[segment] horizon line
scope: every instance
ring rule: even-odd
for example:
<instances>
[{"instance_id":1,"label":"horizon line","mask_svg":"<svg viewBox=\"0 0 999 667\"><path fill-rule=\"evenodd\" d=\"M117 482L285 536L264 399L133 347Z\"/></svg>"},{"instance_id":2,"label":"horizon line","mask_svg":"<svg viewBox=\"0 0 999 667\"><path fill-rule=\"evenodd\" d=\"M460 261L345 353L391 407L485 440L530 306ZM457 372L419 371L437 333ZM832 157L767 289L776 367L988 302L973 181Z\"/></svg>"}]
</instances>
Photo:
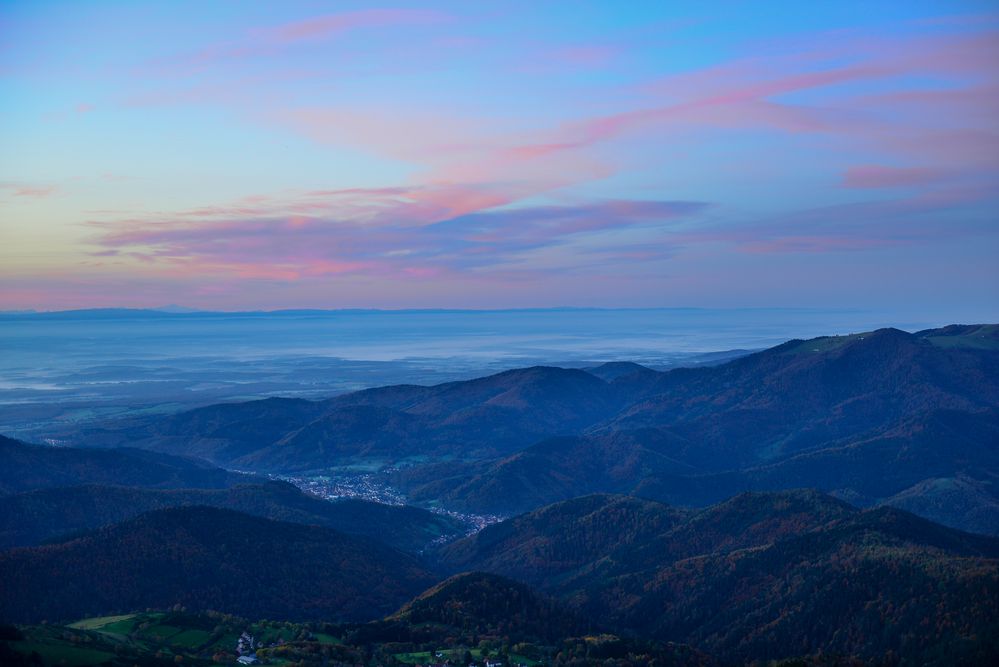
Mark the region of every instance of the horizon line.
<instances>
[{"instance_id":1,"label":"horizon line","mask_svg":"<svg viewBox=\"0 0 999 667\"><path fill-rule=\"evenodd\" d=\"M730 312L761 311L863 313L875 313L877 309L850 307L838 307L820 308L812 306L744 306L722 307L678 306L643 306L633 307L591 306L558 306L467 308L431 307L371 308L355 307L333 308L289 308L238 310L201 309L175 306L153 307L128 307L108 306L44 310L34 309L18 309L0 310L0 316L19 316L128 313L135 314L150 314L172 316L221 315L332 314L337 313L494 313L511 312L554 312L558 311L599 312L684 311L719 311Z\"/></svg>"}]
</instances>

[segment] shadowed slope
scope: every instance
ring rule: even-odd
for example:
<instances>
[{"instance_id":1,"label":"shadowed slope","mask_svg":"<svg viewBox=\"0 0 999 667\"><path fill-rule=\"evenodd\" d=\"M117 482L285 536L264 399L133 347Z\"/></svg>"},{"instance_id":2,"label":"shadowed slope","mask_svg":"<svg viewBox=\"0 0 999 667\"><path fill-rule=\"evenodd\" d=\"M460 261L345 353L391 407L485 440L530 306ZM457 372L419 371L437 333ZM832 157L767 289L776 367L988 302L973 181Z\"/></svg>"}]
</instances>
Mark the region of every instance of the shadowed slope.
<instances>
[{"instance_id":1,"label":"shadowed slope","mask_svg":"<svg viewBox=\"0 0 999 667\"><path fill-rule=\"evenodd\" d=\"M252 476L225 471L198 460L132 449L100 450L35 445L0 436L0 493L12 493L63 486L85 484L125 484L133 486L156 488L220 488L253 480Z\"/></svg>"},{"instance_id":2,"label":"shadowed slope","mask_svg":"<svg viewBox=\"0 0 999 667\"><path fill-rule=\"evenodd\" d=\"M456 575L433 587L405 605L386 620L403 622L416 625L429 623L448 626L461 632L497 635L510 634L524 638L545 641L556 641L563 638L585 633L591 626L575 614L562 608L560 604L535 592L523 584L492 574L471 572Z\"/></svg>"},{"instance_id":3,"label":"shadowed slope","mask_svg":"<svg viewBox=\"0 0 999 667\"><path fill-rule=\"evenodd\" d=\"M125 520L150 510L181 506L200 505L230 509L275 520L323 526L351 534L364 535L388 542L400 550L416 552L441 535L462 534L465 526L452 519L413 507L390 506L359 500L327 501L303 493L291 484L271 481L264 484L219 490L156 490L111 486L86 486L49 489L0 498L0 548L31 545Z\"/></svg>"},{"instance_id":4,"label":"shadowed slope","mask_svg":"<svg viewBox=\"0 0 999 667\"><path fill-rule=\"evenodd\" d=\"M695 513L676 513L657 503L599 495L565 502L508 520L439 550L440 559L456 568L479 568L534 583L591 617L659 639L685 643L735 662L834 652L872 660L893 653L918 664L982 663L999 655L999 540L947 528L893 508L862 511L811 490L744 495ZM623 505L636 511L616 521L593 521L590 517L611 516Z\"/></svg>"},{"instance_id":5,"label":"shadowed slope","mask_svg":"<svg viewBox=\"0 0 999 667\"><path fill-rule=\"evenodd\" d=\"M20 548L0 553L0 578L5 582L0 600L0 617L16 622L69 619L147 608L163 608L179 604L195 609L212 609L254 618L321 619L365 619L381 616L435 580L414 558L366 538L346 535L326 528L272 521L229 510L204 507L188 507L154 511L65 543L40 547Z\"/></svg>"}]
</instances>

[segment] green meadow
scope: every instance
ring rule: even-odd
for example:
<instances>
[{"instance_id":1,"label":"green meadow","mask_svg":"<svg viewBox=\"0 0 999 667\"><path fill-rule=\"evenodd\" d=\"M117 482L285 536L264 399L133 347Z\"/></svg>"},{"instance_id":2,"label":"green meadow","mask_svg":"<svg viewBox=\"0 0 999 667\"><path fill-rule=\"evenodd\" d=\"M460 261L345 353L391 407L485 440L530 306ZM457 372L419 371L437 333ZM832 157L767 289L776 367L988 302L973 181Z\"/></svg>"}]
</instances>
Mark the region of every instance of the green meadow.
<instances>
[{"instance_id":1,"label":"green meadow","mask_svg":"<svg viewBox=\"0 0 999 667\"><path fill-rule=\"evenodd\" d=\"M30 657L35 653L43 665L57 667L88 667L102 665L123 666L165 664L208 665L216 662L235 663L237 639L243 631L249 632L260 647L279 645L287 648L279 653L293 655L303 647L342 644L341 638L325 633L313 633L305 626L291 623L263 621L253 622L222 614L189 614L182 612L145 612L133 614L86 618L64 626L50 625L19 626L23 639L7 642L14 652ZM291 661L275 654L272 664L283 664Z\"/></svg>"}]
</instances>

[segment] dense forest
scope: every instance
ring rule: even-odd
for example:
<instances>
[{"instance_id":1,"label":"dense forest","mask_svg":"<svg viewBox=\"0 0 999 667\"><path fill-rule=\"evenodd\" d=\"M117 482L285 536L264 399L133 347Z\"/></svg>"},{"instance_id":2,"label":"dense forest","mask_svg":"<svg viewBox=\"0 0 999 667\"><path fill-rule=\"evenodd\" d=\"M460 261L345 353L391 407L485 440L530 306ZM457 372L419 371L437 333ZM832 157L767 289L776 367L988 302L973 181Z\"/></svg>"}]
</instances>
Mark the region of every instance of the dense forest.
<instances>
[{"instance_id":1,"label":"dense forest","mask_svg":"<svg viewBox=\"0 0 999 667\"><path fill-rule=\"evenodd\" d=\"M301 619L368 619L391 610L437 580L416 558L368 538L343 534L323 527L272 521L229 510L205 507L184 507L153 511L64 543L0 551L0 578L5 583L0 598L0 617L12 622L67 621L87 615L110 614L179 604L196 609L209 609L259 618Z\"/></svg>"},{"instance_id":2,"label":"dense forest","mask_svg":"<svg viewBox=\"0 0 999 667\"><path fill-rule=\"evenodd\" d=\"M418 552L434 539L464 534L466 526L455 519L411 506L394 506L354 499L330 502L305 493L287 482L268 481L252 485L244 484L224 489L150 489L133 487L92 485L49 488L0 498L0 548L36 545L46 541L53 541L121 521L155 509L199 505L230 509L275 520L323 526L343 532L384 540L403 551Z\"/></svg>"},{"instance_id":3,"label":"dense forest","mask_svg":"<svg viewBox=\"0 0 999 667\"><path fill-rule=\"evenodd\" d=\"M440 549L436 556L451 568L485 570L520 579L568 602L572 608L614 629L689 644L730 661L832 653L872 660L892 655L908 661L944 664L949 659L971 664L999 653L999 539L955 531L893 508L862 511L811 490L765 494L745 494L698 512L680 513L656 502L612 496L596 496L568 501L512 519Z\"/></svg>"}]
</instances>

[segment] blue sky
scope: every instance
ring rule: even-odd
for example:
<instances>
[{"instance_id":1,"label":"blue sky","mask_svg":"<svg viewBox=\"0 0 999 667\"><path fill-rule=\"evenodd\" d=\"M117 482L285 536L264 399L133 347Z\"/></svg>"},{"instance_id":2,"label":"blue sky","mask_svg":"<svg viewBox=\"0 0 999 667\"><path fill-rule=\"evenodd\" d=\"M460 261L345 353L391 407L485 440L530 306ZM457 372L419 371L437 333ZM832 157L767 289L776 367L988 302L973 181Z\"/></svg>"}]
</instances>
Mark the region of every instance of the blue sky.
<instances>
[{"instance_id":1,"label":"blue sky","mask_svg":"<svg viewBox=\"0 0 999 667\"><path fill-rule=\"evenodd\" d=\"M2 2L0 8L0 308L45 308L176 304L225 309L319 307L733 306L865 308L966 319L999 317L999 220L999 16L992 2L852 3L504 3Z\"/></svg>"}]
</instances>

